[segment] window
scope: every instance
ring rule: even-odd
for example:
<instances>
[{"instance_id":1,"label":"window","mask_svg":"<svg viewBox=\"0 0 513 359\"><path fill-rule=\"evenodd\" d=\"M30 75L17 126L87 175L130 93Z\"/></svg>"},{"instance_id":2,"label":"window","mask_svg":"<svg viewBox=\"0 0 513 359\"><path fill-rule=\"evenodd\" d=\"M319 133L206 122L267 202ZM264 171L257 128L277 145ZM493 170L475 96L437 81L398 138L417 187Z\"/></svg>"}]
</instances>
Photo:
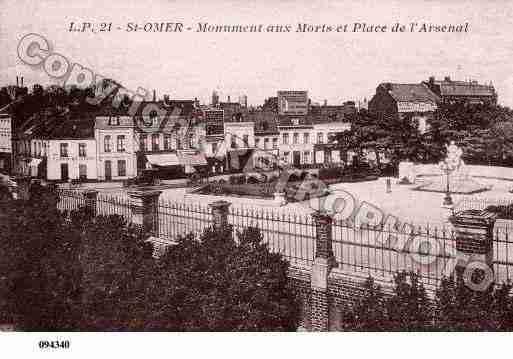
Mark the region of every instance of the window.
<instances>
[{"instance_id":1,"label":"window","mask_svg":"<svg viewBox=\"0 0 513 359\"><path fill-rule=\"evenodd\" d=\"M231 135L231 148L237 148L236 137L237 136Z\"/></svg>"},{"instance_id":2,"label":"window","mask_svg":"<svg viewBox=\"0 0 513 359\"><path fill-rule=\"evenodd\" d=\"M245 135L244 133L243 138L244 147L247 147L245 148L249 147L249 137L246 133Z\"/></svg>"},{"instance_id":3,"label":"window","mask_svg":"<svg viewBox=\"0 0 513 359\"><path fill-rule=\"evenodd\" d=\"M61 143L60 146L60 156L63 157L68 157L68 143Z\"/></svg>"},{"instance_id":4,"label":"window","mask_svg":"<svg viewBox=\"0 0 513 359\"><path fill-rule=\"evenodd\" d=\"M159 149L159 135L157 134L153 134L152 137L152 151L158 151Z\"/></svg>"},{"instance_id":5,"label":"window","mask_svg":"<svg viewBox=\"0 0 513 359\"><path fill-rule=\"evenodd\" d=\"M310 153L309 151L305 151L303 154L303 163L307 164L310 163Z\"/></svg>"},{"instance_id":6,"label":"window","mask_svg":"<svg viewBox=\"0 0 513 359\"><path fill-rule=\"evenodd\" d=\"M264 149L268 149L269 145L269 138L265 138L264 141Z\"/></svg>"},{"instance_id":7,"label":"window","mask_svg":"<svg viewBox=\"0 0 513 359\"><path fill-rule=\"evenodd\" d=\"M291 153L287 151L288 152L284 152L283 157L283 159L284 163L288 163L289 159L289 154Z\"/></svg>"},{"instance_id":8,"label":"window","mask_svg":"<svg viewBox=\"0 0 513 359\"><path fill-rule=\"evenodd\" d=\"M333 132L329 132L327 135L327 142L330 143L334 142L336 137L336 134Z\"/></svg>"},{"instance_id":9,"label":"window","mask_svg":"<svg viewBox=\"0 0 513 359\"><path fill-rule=\"evenodd\" d=\"M165 134L164 137L164 149L166 150L170 150L171 148L171 136L169 134Z\"/></svg>"},{"instance_id":10,"label":"window","mask_svg":"<svg viewBox=\"0 0 513 359\"><path fill-rule=\"evenodd\" d=\"M217 153L217 143L213 142L215 143L212 143L212 153L215 154Z\"/></svg>"},{"instance_id":11,"label":"window","mask_svg":"<svg viewBox=\"0 0 513 359\"><path fill-rule=\"evenodd\" d=\"M87 179L87 165L85 164L79 164L79 179L83 180Z\"/></svg>"},{"instance_id":12,"label":"window","mask_svg":"<svg viewBox=\"0 0 513 359\"><path fill-rule=\"evenodd\" d=\"M317 136L317 143L322 144L323 142L323 133L318 133Z\"/></svg>"},{"instance_id":13,"label":"window","mask_svg":"<svg viewBox=\"0 0 513 359\"><path fill-rule=\"evenodd\" d=\"M123 135L118 135L117 138L117 151L120 152L125 152L125 136Z\"/></svg>"},{"instance_id":14,"label":"window","mask_svg":"<svg viewBox=\"0 0 513 359\"><path fill-rule=\"evenodd\" d=\"M143 151L147 151L147 135L141 135L140 138L140 150Z\"/></svg>"},{"instance_id":15,"label":"window","mask_svg":"<svg viewBox=\"0 0 513 359\"><path fill-rule=\"evenodd\" d=\"M308 144L309 142L309 133L304 133L303 136L303 142L304 144Z\"/></svg>"},{"instance_id":16,"label":"window","mask_svg":"<svg viewBox=\"0 0 513 359\"><path fill-rule=\"evenodd\" d=\"M278 138L273 138L273 149L277 149L278 147Z\"/></svg>"},{"instance_id":17,"label":"window","mask_svg":"<svg viewBox=\"0 0 513 359\"><path fill-rule=\"evenodd\" d=\"M111 146L110 142L111 138L110 135L106 135L104 138L104 152L111 152Z\"/></svg>"},{"instance_id":18,"label":"window","mask_svg":"<svg viewBox=\"0 0 513 359\"><path fill-rule=\"evenodd\" d=\"M284 133L283 136L283 144L288 144L289 140L289 135L288 133Z\"/></svg>"},{"instance_id":19,"label":"window","mask_svg":"<svg viewBox=\"0 0 513 359\"><path fill-rule=\"evenodd\" d=\"M324 162L327 163L332 163L332 155L331 151L325 151L324 156Z\"/></svg>"},{"instance_id":20,"label":"window","mask_svg":"<svg viewBox=\"0 0 513 359\"><path fill-rule=\"evenodd\" d=\"M119 160L117 161L118 167L118 176L126 176L126 161L124 160Z\"/></svg>"},{"instance_id":21,"label":"window","mask_svg":"<svg viewBox=\"0 0 513 359\"><path fill-rule=\"evenodd\" d=\"M258 148L260 144L260 139L259 138L255 138L255 147Z\"/></svg>"},{"instance_id":22,"label":"window","mask_svg":"<svg viewBox=\"0 0 513 359\"><path fill-rule=\"evenodd\" d=\"M110 116L112 117L109 117L108 124L111 125L119 125L120 121L119 123L119 116L114 117Z\"/></svg>"},{"instance_id":23,"label":"window","mask_svg":"<svg viewBox=\"0 0 513 359\"><path fill-rule=\"evenodd\" d=\"M79 143L79 157L86 157L86 144L84 143Z\"/></svg>"},{"instance_id":24,"label":"window","mask_svg":"<svg viewBox=\"0 0 513 359\"><path fill-rule=\"evenodd\" d=\"M299 135L298 133L294 133L293 136L293 144L298 144L299 140Z\"/></svg>"}]
</instances>

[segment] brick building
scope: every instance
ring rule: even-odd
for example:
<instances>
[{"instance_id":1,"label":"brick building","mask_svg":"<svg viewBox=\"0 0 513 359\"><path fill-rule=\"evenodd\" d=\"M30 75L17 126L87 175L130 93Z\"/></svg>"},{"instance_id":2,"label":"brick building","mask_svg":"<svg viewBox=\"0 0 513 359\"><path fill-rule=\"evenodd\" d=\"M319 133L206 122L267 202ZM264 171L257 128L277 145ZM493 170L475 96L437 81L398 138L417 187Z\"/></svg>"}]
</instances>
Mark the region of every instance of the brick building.
<instances>
[{"instance_id":1,"label":"brick building","mask_svg":"<svg viewBox=\"0 0 513 359\"><path fill-rule=\"evenodd\" d=\"M381 83L376 89L376 93L369 102L369 112L376 115L380 118L401 118L407 115L412 116L412 120L417 121L419 129L423 133L427 128L427 121L433 114L440 99L425 83L415 84Z\"/></svg>"},{"instance_id":2,"label":"brick building","mask_svg":"<svg viewBox=\"0 0 513 359\"><path fill-rule=\"evenodd\" d=\"M428 80L423 82L424 85L428 86L430 90L438 96L441 102L446 103L462 102L470 104L497 104L497 94L491 82L489 85L480 84L476 81L453 81L447 76L441 81L432 76Z\"/></svg>"}]
</instances>

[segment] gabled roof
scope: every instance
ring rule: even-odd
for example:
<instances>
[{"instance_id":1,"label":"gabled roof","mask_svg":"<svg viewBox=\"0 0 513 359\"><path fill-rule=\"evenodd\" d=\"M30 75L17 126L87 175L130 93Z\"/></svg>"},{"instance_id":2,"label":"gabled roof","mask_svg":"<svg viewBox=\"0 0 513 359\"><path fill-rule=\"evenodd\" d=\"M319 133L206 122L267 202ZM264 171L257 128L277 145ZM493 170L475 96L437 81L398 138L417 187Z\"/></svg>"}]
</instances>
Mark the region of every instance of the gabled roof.
<instances>
[{"instance_id":1,"label":"gabled roof","mask_svg":"<svg viewBox=\"0 0 513 359\"><path fill-rule=\"evenodd\" d=\"M387 83L383 83L379 86L384 88L392 97L397 102L438 102L439 100L438 96L433 92L425 85L421 83L419 84L409 84Z\"/></svg>"},{"instance_id":2,"label":"gabled roof","mask_svg":"<svg viewBox=\"0 0 513 359\"><path fill-rule=\"evenodd\" d=\"M469 82L459 82L454 81L448 82L443 81L439 83L440 87L440 91L442 96L494 96L495 92L493 86L483 85L475 83Z\"/></svg>"},{"instance_id":3,"label":"gabled roof","mask_svg":"<svg viewBox=\"0 0 513 359\"><path fill-rule=\"evenodd\" d=\"M94 138L95 116L91 113L66 112L42 116L38 114L32 116L29 120L24 123L22 128L18 129L18 133L38 139L85 139Z\"/></svg>"},{"instance_id":4,"label":"gabled roof","mask_svg":"<svg viewBox=\"0 0 513 359\"><path fill-rule=\"evenodd\" d=\"M121 104L116 107L108 103L98 108L97 113L98 115L109 116L147 116L152 109L164 114L167 116L171 115L189 117L193 115L195 110L194 100L170 100L166 102L162 101L139 101L134 104L129 105L129 106ZM135 114L130 113L130 109L134 107L135 106L136 110Z\"/></svg>"}]
</instances>

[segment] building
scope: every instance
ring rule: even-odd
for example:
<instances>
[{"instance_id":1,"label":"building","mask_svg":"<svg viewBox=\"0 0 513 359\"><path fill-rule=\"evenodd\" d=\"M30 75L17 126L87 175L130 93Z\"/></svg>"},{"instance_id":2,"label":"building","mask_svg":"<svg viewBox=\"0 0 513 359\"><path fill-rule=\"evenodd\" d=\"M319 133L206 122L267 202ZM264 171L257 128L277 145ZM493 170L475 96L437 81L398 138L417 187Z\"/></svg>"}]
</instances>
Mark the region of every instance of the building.
<instances>
[{"instance_id":1,"label":"building","mask_svg":"<svg viewBox=\"0 0 513 359\"><path fill-rule=\"evenodd\" d=\"M214 90L212 94L211 105L214 108L218 106L219 102L219 97L218 93Z\"/></svg>"},{"instance_id":2,"label":"building","mask_svg":"<svg viewBox=\"0 0 513 359\"><path fill-rule=\"evenodd\" d=\"M442 81L436 80L434 76L431 76L428 80L423 82L434 93L439 97L442 103L447 103L462 102L470 104L497 104L497 94L492 84L486 85L480 84L476 81L452 81L448 75Z\"/></svg>"},{"instance_id":3,"label":"building","mask_svg":"<svg viewBox=\"0 0 513 359\"><path fill-rule=\"evenodd\" d=\"M139 109L134 118L135 128L134 141L137 154L137 173L141 173L145 170L153 170L156 176L160 178L173 178L182 177L200 170L208 165L202 150L205 146L205 122L201 120L200 112L195 101L184 100L179 102L171 100L166 103L160 101L144 102L139 105ZM150 107L151 111L143 110Z\"/></svg>"},{"instance_id":4,"label":"building","mask_svg":"<svg viewBox=\"0 0 513 359\"><path fill-rule=\"evenodd\" d=\"M253 164L251 160L253 150L255 146L254 126L254 122L248 121L242 121L238 122L224 122L224 147L226 150L226 170L248 170L253 168Z\"/></svg>"},{"instance_id":5,"label":"building","mask_svg":"<svg viewBox=\"0 0 513 359\"><path fill-rule=\"evenodd\" d=\"M239 96L239 103L241 107L246 108L248 107L248 99L247 95L244 94L244 95Z\"/></svg>"},{"instance_id":6,"label":"building","mask_svg":"<svg viewBox=\"0 0 513 359\"><path fill-rule=\"evenodd\" d=\"M280 116L278 129L280 138L279 145L279 155L283 162L297 167L338 163L342 161L335 139L337 134L350 129L350 123L332 119L324 115L310 115L300 117L294 116Z\"/></svg>"},{"instance_id":7,"label":"building","mask_svg":"<svg viewBox=\"0 0 513 359\"><path fill-rule=\"evenodd\" d=\"M96 114L94 128L95 152L97 156L97 179L101 181L123 180L137 176L137 152L138 148L136 140L136 133L133 118L124 113L117 113L111 110L105 112Z\"/></svg>"},{"instance_id":8,"label":"building","mask_svg":"<svg viewBox=\"0 0 513 359\"><path fill-rule=\"evenodd\" d=\"M0 110L0 173L10 173L12 165L12 118L8 111L9 105L8 105L1 109Z\"/></svg>"},{"instance_id":9,"label":"building","mask_svg":"<svg viewBox=\"0 0 513 359\"><path fill-rule=\"evenodd\" d=\"M307 115L309 108L308 91L278 91L277 95L278 101L278 115Z\"/></svg>"},{"instance_id":10,"label":"building","mask_svg":"<svg viewBox=\"0 0 513 359\"><path fill-rule=\"evenodd\" d=\"M376 92L368 104L369 108L369 112L376 115L380 118L403 118L406 116L411 116L412 121L416 121L421 132L426 131L428 118L431 118L435 110L440 99L436 94L431 91L427 85L422 83L415 84L382 83L376 88Z\"/></svg>"},{"instance_id":11,"label":"building","mask_svg":"<svg viewBox=\"0 0 513 359\"><path fill-rule=\"evenodd\" d=\"M13 149L14 169L16 174L58 181L66 181L74 179L97 180L97 170L96 141L94 135L94 115L87 113L77 113L68 111L60 113L47 113L33 116L24 124L17 129L15 138L13 142Z\"/></svg>"},{"instance_id":12,"label":"building","mask_svg":"<svg viewBox=\"0 0 513 359\"><path fill-rule=\"evenodd\" d=\"M248 118L254 122L255 126L254 130L255 140L255 150L252 157L253 159L253 166L257 169L264 170L270 170L276 168L279 164L279 142L280 136L277 124L277 113L270 111L259 111L248 114Z\"/></svg>"},{"instance_id":13,"label":"building","mask_svg":"<svg viewBox=\"0 0 513 359\"><path fill-rule=\"evenodd\" d=\"M270 97L265 100L263 105L262 106L262 111L268 111L276 113L278 113L278 97Z\"/></svg>"}]
</instances>

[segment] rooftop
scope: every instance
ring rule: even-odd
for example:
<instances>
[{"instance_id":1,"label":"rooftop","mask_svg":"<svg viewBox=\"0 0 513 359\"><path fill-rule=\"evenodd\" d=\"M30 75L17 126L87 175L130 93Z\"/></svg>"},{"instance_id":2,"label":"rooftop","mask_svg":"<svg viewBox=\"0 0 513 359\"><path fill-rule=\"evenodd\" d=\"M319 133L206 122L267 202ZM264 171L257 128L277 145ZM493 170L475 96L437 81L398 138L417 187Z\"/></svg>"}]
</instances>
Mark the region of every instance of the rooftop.
<instances>
[{"instance_id":1,"label":"rooftop","mask_svg":"<svg viewBox=\"0 0 513 359\"><path fill-rule=\"evenodd\" d=\"M419 84L410 84L388 83L383 83L378 86L385 88L384 89L398 102L437 102L439 99L437 95L429 89L427 85L421 83Z\"/></svg>"}]
</instances>

